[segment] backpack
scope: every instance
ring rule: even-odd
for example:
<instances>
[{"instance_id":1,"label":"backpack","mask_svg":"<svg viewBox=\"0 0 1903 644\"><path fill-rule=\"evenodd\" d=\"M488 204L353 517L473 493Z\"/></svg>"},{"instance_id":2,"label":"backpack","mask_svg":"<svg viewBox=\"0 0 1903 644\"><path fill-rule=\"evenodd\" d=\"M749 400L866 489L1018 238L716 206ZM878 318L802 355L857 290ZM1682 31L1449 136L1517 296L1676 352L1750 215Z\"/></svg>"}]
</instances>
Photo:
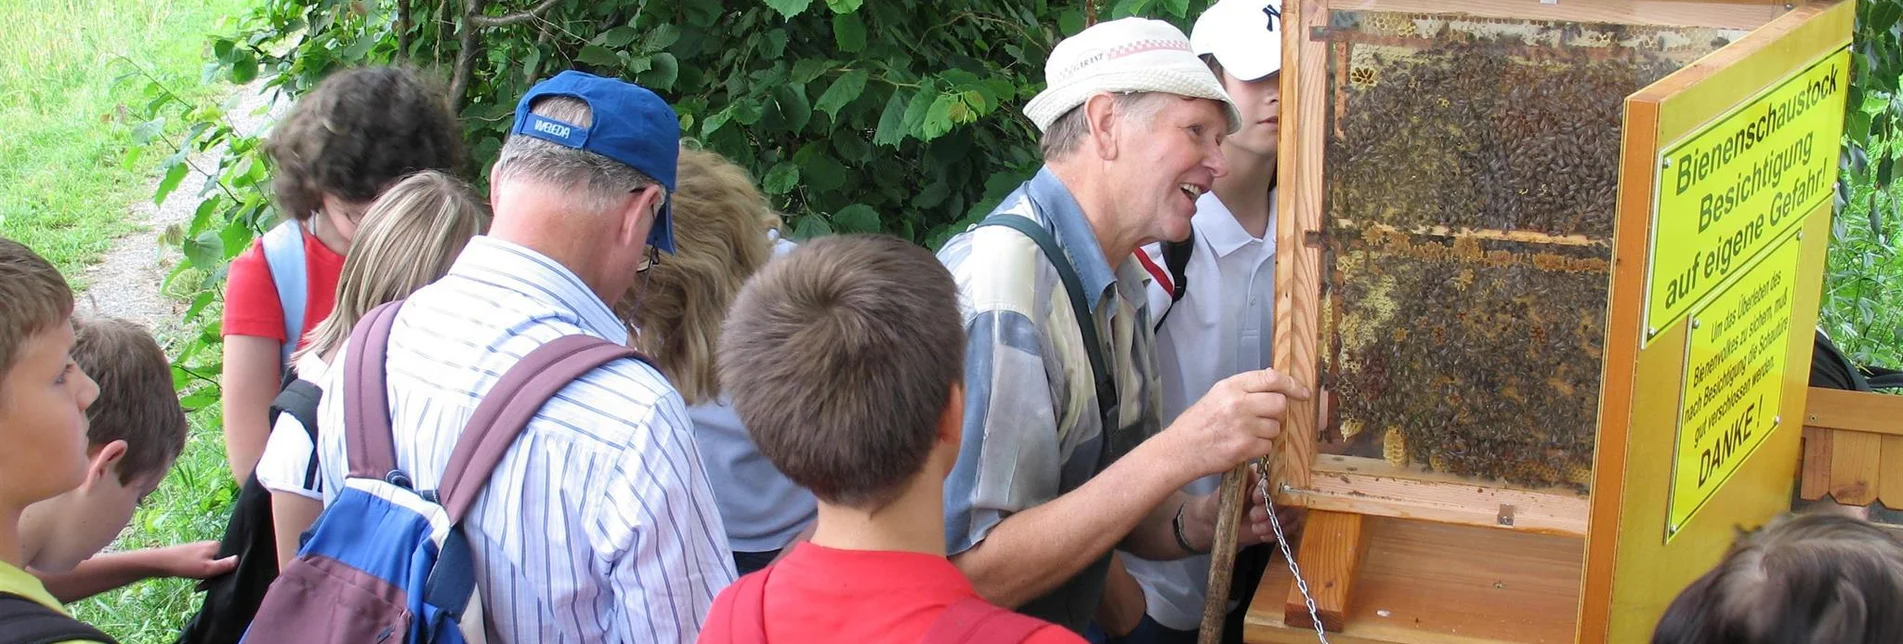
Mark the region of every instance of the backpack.
<instances>
[{"instance_id":1,"label":"backpack","mask_svg":"<svg viewBox=\"0 0 1903 644\"><path fill-rule=\"evenodd\" d=\"M52 644L73 641L99 642L107 644L116 644L116 641L95 628L29 598L11 593L0 593L0 642L7 644Z\"/></svg>"},{"instance_id":2,"label":"backpack","mask_svg":"<svg viewBox=\"0 0 1903 644\"><path fill-rule=\"evenodd\" d=\"M1181 241L1166 241L1161 243L1161 250L1166 268L1170 277L1172 286L1170 301L1172 305L1154 320L1153 329L1160 329L1170 313L1174 310L1174 305L1182 300L1188 289L1188 278L1186 270L1195 246L1195 234L1192 229L1191 236Z\"/></svg>"},{"instance_id":3,"label":"backpack","mask_svg":"<svg viewBox=\"0 0 1903 644\"><path fill-rule=\"evenodd\" d=\"M1052 624L996 606L976 597L968 597L950 606L930 625L920 644L1017 644L1025 641L1036 632ZM734 624L758 624L758 629L736 628L732 633L735 637L733 644L768 644L765 631L764 600L766 584L775 566L769 565L757 573L744 576L735 583L732 608Z\"/></svg>"},{"instance_id":4,"label":"backpack","mask_svg":"<svg viewBox=\"0 0 1903 644\"><path fill-rule=\"evenodd\" d=\"M302 226L296 219L288 219L265 234L261 241L262 251L278 295L283 315L286 339L281 350L280 368L289 368L293 351L302 335L308 297L307 268Z\"/></svg>"},{"instance_id":5,"label":"backpack","mask_svg":"<svg viewBox=\"0 0 1903 644\"><path fill-rule=\"evenodd\" d=\"M234 644L240 641L255 616L268 588L278 576L279 566L275 528L269 491L262 486L254 473L245 480L234 502L217 554L219 558L237 556L239 561L232 572L198 583L198 590L205 593L198 611L182 629L176 643L181 644ZM313 383L300 379L294 369L287 371L280 392L270 407L270 426L274 427L281 414L289 414L300 422L316 444L318 427L316 417L322 390ZM315 479L317 462L314 458L307 472L307 486Z\"/></svg>"},{"instance_id":6,"label":"backpack","mask_svg":"<svg viewBox=\"0 0 1903 644\"><path fill-rule=\"evenodd\" d=\"M632 349L590 336L566 336L535 349L504 373L475 409L456 444L437 490L414 490L411 477L397 468L384 372L388 336L402 301L377 306L353 330L348 352L339 368L345 369L343 427L350 474L306 536L298 555L271 585L244 642L433 642L453 644L487 642L470 545L460 525L493 471L528 422L552 396L575 379L607 363L624 358L647 360Z\"/></svg>"},{"instance_id":7,"label":"backpack","mask_svg":"<svg viewBox=\"0 0 1903 644\"><path fill-rule=\"evenodd\" d=\"M1846 357L1820 329L1815 332L1814 349L1808 386L1824 388L1857 391L1869 391L1903 388L1903 372L1877 366L1859 367Z\"/></svg>"}]
</instances>

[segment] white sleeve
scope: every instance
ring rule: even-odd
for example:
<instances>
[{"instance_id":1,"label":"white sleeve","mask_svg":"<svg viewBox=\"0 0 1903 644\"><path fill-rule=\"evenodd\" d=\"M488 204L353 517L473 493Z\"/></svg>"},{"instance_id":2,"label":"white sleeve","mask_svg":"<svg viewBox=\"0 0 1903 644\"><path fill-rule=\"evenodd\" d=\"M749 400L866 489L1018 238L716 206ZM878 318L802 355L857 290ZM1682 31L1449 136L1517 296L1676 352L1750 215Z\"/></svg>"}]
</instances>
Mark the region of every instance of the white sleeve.
<instances>
[{"instance_id":1,"label":"white sleeve","mask_svg":"<svg viewBox=\"0 0 1903 644\"><path fill-rule=\"evenodd\" d=\"M321 502L323 498L319 490L317 477L309 476L315 448L305 427L291 414L286 413L279 416L272 429L265 449L255 470L261 485L270 491L295 494Z\"/></svg>"}]
</instances>

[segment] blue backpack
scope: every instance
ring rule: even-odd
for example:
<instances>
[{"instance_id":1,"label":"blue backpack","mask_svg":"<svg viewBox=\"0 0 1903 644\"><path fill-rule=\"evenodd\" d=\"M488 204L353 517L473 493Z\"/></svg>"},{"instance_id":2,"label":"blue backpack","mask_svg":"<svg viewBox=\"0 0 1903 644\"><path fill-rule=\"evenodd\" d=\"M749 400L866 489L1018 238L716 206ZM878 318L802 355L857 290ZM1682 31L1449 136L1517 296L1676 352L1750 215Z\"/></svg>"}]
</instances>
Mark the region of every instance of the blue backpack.
<instances>
[{"instance_id":1,"label":"blue backpack","mask_svg":"<svg viewBox=\"0 0 1903 644\"><path fill-rule=\"evenodd\" d=\"M458 441L437 490L416 490L409 475L397 469L384 373L386 344L401 301L374 308L354 329L344 362L344 424L350 472L343 487L313 525L297 556L270 587L243 641L318 643L424 642L454 644L488 642L470 547L460 525L494 469L525 426L553 395L577 378L609 362L624 358L646 360L632 349L590 336L566 336L535 349L507 371L479 403Z\"/></svg>"}]
</instances>

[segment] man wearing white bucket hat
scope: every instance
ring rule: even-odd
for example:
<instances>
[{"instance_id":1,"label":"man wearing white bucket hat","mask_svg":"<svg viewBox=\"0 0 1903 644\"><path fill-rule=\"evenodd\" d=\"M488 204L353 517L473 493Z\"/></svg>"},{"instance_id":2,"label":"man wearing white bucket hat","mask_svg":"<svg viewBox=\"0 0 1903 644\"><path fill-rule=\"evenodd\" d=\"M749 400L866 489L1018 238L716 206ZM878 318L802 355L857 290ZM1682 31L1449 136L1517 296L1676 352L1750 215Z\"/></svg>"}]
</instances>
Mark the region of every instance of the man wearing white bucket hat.
<instances>
[{"instance_id":1,"label":"man wearing white bucket hat","mask_svg":"<svg viewBox=\"0 0 1903 644\"><path fill-rule=\"evenodd\" d=\"M1146 245L1137 257L1152 277L1148 299L1156 330L1163 420L1173 420L1223 377L1270 366L1275 274L1274 191L1279 128L1280 0L1219 0L1198 18L1190 35L1192 48L1220 78L1242 116L1240 129L1221 143L1230 172L1216 180L1213 190L1199 197L1190 240ZM1121 644L1169 644L1196 641L1208 584L1209 558L1202 555L1171 561L1125 558L1126 569L1140 586L1141 598L1116 594L1130 591L1129 584L1113 584L1105 603L1140 602L1145 606L1143 618L1128 635L1107 640ZM1238 557L1236 579L1251 590L1264 557ZM1215 492L1222 477L1209 475L1182 490L1193 498Z\"/></svg>"},{"instance_id":2,"label":"man wearing white bucket hat","mask_svg":"<svg viewBox=\"0 0 1903 644\"><path fill-rule=\"evenodd\" d=\"M1149 278L1134 255L1144 243L1187 238L1198 199L1227 172L1220 141L1240 126L1241 116L1213 73L1193 54L1187 37L1168 23L1133 18L1098 24L1058 44L1045 67L1048 85L1024 110L1041 132L1045 166L974 229L949 240L939 255L959 282L968 334L965 417L960 456L945 486L947 551L980 593L993 602L1082 631L1099 605L1112 548L1159 561L1206 553L1214 542L1215 501L1183 495L1184 485L1271 451L1288 399L1307 399L1308 390L1272 370L1253 370L1220 382L1161 431L1157 356L1144 292ZM1256 507L1240 531L1243 544L1259 542L1269 533L1266 510Z\"/></svg>"}]
</instances>

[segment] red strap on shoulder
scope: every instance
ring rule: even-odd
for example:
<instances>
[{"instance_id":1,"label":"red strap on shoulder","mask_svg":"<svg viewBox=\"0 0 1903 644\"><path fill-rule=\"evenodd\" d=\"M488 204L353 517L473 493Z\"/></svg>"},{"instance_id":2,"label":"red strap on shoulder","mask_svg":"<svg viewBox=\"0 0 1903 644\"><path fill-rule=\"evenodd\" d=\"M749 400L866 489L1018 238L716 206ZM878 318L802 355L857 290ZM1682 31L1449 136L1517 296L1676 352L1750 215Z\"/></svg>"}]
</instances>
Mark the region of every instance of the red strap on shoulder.
<instances>
[{"instance_id":1,"label":"red strap on shoulder","mask_svg":"<svg viewBox=\"0 0 1903 644\"><path fill-rule=\"evenodd\" d=\"M922 644L1017 644L1026 640L1035 632L1049 625L1049 623L999 607L976 597L971 597L951 605L936 619L923 638Z\"/></svg>"}]
</instances>

